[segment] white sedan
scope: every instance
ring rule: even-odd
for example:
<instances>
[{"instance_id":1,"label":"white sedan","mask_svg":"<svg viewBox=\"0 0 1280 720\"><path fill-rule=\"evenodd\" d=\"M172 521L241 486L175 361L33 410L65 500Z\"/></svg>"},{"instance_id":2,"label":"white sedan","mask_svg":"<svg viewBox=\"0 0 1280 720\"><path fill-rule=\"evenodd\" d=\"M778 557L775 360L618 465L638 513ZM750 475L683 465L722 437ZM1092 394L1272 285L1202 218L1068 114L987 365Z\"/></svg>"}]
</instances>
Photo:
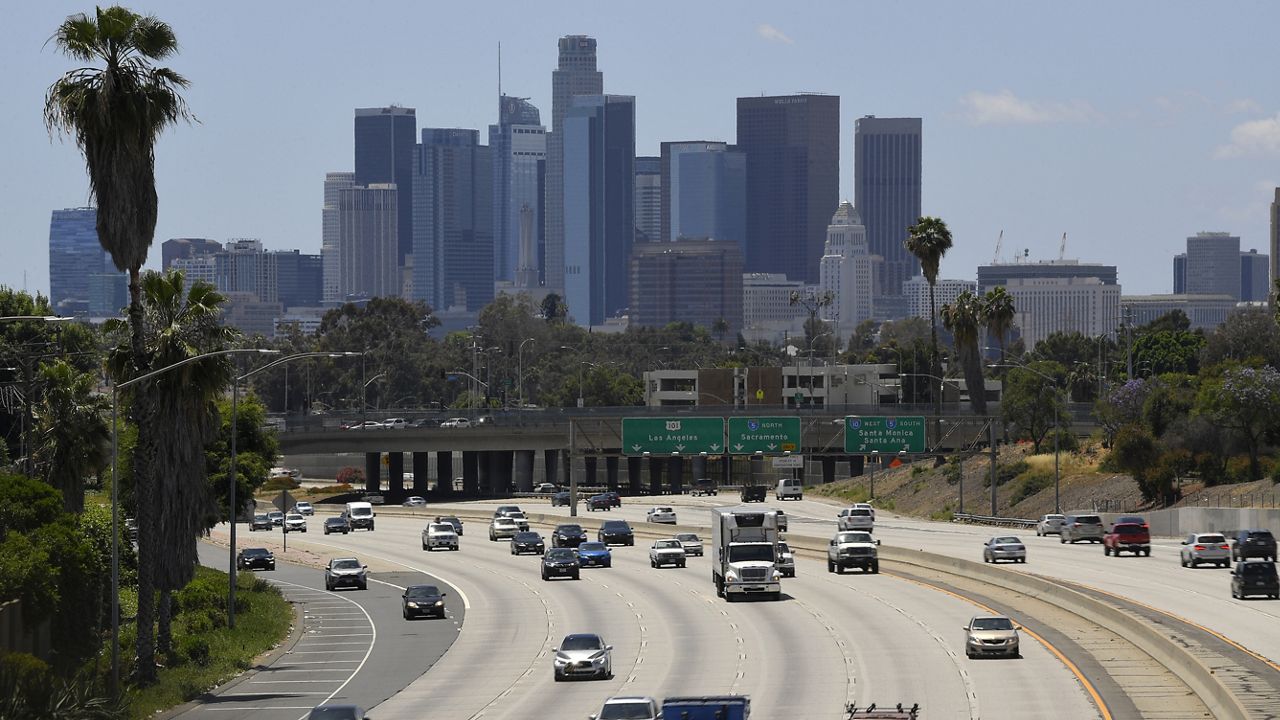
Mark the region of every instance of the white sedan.
<instances>
[{"instance_id":1,"label":"white sedan","mask_svg":"<svg viewBox=\"0 0 1280 720\"><path fill-rule=\"evenodd\" d=\"M417 496L410 496L403 502L403 506L408 507L418 507L425 506L427 503L423 497Z\"/></svg>"},{"instance_id":2,"label":"white sedan","mask_svg":"<svg viewBox=\"0 0 1280 720\"><path fill-rule=\"evenodd\" d=\"M646 518L648 522L670 524L676 524L677 520L674 508L670 506L654 506L649 509L646 514Z\"/></svg>"}]
</instances>

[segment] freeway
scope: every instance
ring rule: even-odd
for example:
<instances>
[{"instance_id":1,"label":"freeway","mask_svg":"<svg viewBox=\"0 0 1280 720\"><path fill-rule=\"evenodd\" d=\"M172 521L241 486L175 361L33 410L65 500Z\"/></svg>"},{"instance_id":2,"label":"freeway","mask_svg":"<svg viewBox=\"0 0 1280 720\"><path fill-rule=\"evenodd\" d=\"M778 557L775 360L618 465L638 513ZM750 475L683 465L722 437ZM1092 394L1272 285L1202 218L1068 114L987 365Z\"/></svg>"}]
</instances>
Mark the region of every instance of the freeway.
<instances>
[{"instance_id":1,"label":"freeway","mask_svg":"<svg viewBox=\"0 0 1280 720\"><path fill-rule=\"evenodd\" d=\"M390 572L371 572L368 591L324 591L324 572L317 568L279 562L275 571L257 571L257 575L278 586L286 598L297 605L304 623L278 652L272 653L246 674L200 697L177 714L185 720L237 720L250 717L271 720L300 720L315 706L323 703L372 706L397 693L437 662L457 639L466 612L456 591L436 578L398 568ZM406 584L438 584L447 594L445 620L420 620L406 624L400 616L399 595ZM202 544L199 549L201 563L226 572L229 559L225 548ZM279 533L252 535L251 546L266 546L278 551Z\"/></svg>"},{"instance_id":2,"label":"freeway","mask_svg":"<svg viewBox=\"0 0 1280 720\"><path fill-rule=\"evenodd\" d=\"M887 575L828 575L821 561L800 558L798 578L785 582L786 598L778 603L727 603L714 597L707 558L691 558L687 569L650 569L643 538L634 547L614 548L614 568L583 570L581 581L540 581L536 556L511 557L507 543L489 543L481 523L468 522L460 552L423 553L417 540L424 519L383 513L376 532L289 541L318 555L351 554L383 565L430 572L457 587L467 598L467 621L455 644L426 674L370 712L380 720L430 717L469 720L477 718L584 717L609 695L749 693L757 717L842 718L844 702L920 703L930 718L1101 717L1081 681L1048 649L1026 637L1023 660L967 661L963 656L961 625L981 608L965 598ZM599 631L613 647L614 678L605 681L555 683L550 675L553 649L564 634Z\"/></svg>"}]
</instances>

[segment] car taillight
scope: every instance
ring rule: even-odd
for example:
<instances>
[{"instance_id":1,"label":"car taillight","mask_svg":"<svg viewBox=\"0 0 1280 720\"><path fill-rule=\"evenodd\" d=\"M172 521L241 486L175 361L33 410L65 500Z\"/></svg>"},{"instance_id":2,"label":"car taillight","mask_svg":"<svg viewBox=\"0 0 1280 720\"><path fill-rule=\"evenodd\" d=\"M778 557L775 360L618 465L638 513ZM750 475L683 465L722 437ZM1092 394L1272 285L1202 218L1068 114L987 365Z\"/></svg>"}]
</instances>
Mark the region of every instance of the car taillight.
<instances>
[{"instance_id":1,"label":"car taillight","mask_svg":"<svg viewBox=\"0 0 1280 720\"><path fill-rule=\"evenodd\" d=\"M1195 544L1194 549L1198 551L1202 551L1206 549L1206 547L1202 545L1196 545Z\"/></svg>"},{"instance_id":2,"label":"car taillight","mask_svg":"<svg viewBox=\"0 0 1280 720\"><path fill-rule=\"evenodd\" d=\"M1219 546L1219 549L1226 550L1230 550L1229 545L1225 544Z\"/></svg>"}]
</instances>

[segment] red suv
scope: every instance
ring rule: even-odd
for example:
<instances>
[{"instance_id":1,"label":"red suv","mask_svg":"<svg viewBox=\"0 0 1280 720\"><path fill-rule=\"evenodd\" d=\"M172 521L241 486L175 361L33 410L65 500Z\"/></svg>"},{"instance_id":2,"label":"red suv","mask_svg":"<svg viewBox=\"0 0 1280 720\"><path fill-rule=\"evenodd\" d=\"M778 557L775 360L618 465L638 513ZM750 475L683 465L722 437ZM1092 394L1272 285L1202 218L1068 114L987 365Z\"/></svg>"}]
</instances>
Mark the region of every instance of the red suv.
<instances>
[{"instance_id":1,"label":"red suv","mask_svg":"<svg viewBox=\"0 0 1280 720\"><path fill-rule=\"evenodd\" d=\"M1132 523L1116 523L1103 537L1104 555L1109 556L1113 554L1118 557L1123 551L1129 551L1135 556L1139 555L1150 556L1150 539L1149 530L1146 524Z\"/></svg>"}]
</instances>

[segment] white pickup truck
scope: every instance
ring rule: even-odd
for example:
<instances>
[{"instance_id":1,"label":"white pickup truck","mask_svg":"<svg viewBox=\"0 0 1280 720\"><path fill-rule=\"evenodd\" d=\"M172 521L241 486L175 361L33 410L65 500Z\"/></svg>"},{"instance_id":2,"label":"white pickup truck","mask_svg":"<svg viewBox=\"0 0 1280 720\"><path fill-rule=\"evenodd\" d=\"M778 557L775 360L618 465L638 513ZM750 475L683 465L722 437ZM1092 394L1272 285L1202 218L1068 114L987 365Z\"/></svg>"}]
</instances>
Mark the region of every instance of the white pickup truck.
<instances>
[{"instance_id":1,"label":"white pickup truck","mask_svg":"<svg viewBox=\"0 0 1280 720\"><path fill-rule=\"evenodd\" d=\"M871 533L858 531L838 532L829 542L827 557L828 572L843 573L846 568L859 567L865 572L878 573L879 568L877 547L880 543L872 538Z\"/></svg>"}]
</instances>

